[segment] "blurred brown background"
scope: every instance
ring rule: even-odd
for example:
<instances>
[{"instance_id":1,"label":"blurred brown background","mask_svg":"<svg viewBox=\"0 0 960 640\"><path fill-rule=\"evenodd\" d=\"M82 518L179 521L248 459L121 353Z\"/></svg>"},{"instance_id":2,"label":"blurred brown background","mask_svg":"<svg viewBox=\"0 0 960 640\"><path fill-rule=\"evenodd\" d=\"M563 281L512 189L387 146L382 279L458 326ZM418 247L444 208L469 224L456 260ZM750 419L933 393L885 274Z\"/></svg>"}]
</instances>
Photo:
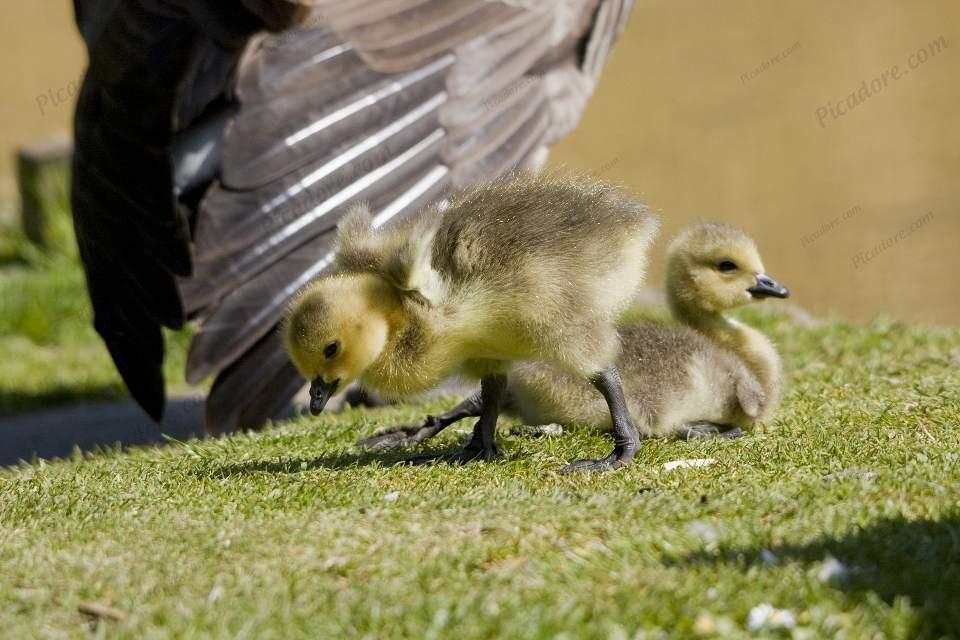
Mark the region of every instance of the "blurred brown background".
<instances>
[{"instance_id":1,"label":"blurred brown background","mask_svg":"<svg viewBox=\"0 0 960 640\"><path fill-rule=\"evenodd\" d=\"M726 2L638 0L629 28L622 37L579 130L554 150L552 162L627 184L663 213L663 239L693 220L714 219L740 224L756 237L769 272L792 288L797 302L816 314L861 320L879 315L942 324L960 324L960 179L960 2L945 0L910 3L900 0L847 3L801 0L771 2L732 0ZM41 3L6 3L0 10L0 32L5 54L0 75L0 195L8 216L13 202L12 153L20 145L70 127L73 92L86 60L72 23L72 4L66 0L46 0ZM860 88L896 65L903 76L868 96ZM651 283L660 283L663 241L655 255ZM830 116L830 104L844 103L845 116ZM846 108L847 95L860 92L859 104Z\"/></svg>"}]
</instances>

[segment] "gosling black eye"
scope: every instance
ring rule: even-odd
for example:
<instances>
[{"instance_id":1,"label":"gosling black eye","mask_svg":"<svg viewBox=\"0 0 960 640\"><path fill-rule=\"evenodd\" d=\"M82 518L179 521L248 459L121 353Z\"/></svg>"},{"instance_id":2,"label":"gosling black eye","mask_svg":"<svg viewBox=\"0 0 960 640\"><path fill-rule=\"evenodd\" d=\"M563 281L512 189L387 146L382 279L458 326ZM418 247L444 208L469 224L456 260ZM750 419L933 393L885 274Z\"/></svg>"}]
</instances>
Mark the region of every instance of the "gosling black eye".
<instances>
[{"instance_id":1,"label":"gosling black eye","mask_svg":"<svg viewBox=\"0 0 960 640\"><path fill-rule=\"evenodd\" d=\"M323 353L326 359L331 359L337 355L340 346L338 341L334 341L325 347Z\"/></svg>"},{"instance_id":2,"label":"gosling black eye","mask_svg":"<svg viewBox=\"0 0 960 640\"><path fill-rule=\"evenodd\" d=\"M718 263L716 267L718 271L725 272L730 272L738 270L738 266L733 262L729 260L725 260Z\"/></svg>"}]
</instances>

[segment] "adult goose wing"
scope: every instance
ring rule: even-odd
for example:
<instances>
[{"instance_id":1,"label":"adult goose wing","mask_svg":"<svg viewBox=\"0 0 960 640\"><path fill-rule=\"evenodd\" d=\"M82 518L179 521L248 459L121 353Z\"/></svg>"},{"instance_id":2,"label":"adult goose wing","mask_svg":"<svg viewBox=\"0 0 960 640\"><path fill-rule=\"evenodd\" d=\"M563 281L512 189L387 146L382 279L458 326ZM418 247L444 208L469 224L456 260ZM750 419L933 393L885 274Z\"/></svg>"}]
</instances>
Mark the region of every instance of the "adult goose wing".
<instances>
[{"instance_id":1,"label":"adult goose wing","mask_svg":"<svg viewBox=\"0 0 960 640\"><path fill-rule=\"evenodd\" d=\"M566 134L578 120L594 85L597 71L629 7L621 0L572 0L550 3L515 0L321 0L300 26L280 33L248 37L240 53L206 32L191 11L194 38L214 43L182 65L177 87L186 87L169 106L171 113L188 112L189 124L178 128L157 148L174 157L167 199L179 224L177 242L183 248L189 219L193 271L165 269L180 276L176 321L186 314L201 320L188 357L188 380L217 376L207 403L207 428L256 427L282 407L300 385L273 331L291 297L301 286L333 265L333 229L341 216L354 202L367 201L377 225L401 218L449 192L520 167L538 168L546 158L546 146ZM164 309L144 308L158 335ZM141 338L133 337L123 345L142 359ZM152 383L160 388L158 349L154 351ZM110 349L119 365L129 351Z\"/></svg>"},{"instance_id":2,"label":"adult goose wing","mask_svg":"<svg viewBox=\"0 0 960 640\"><path fill-rule=\"evenodd\" d=\"M303 5L259 0L230 3L160 0L75 0L76 16L89 53L89 64L78 100L75 117L75 148L71 199L77 237L94 311L94 322L131 393L153 418L160 420L164 403L162 326L179 328L186 318L174 276L188 277L192 272L188 217L177 201L170 151L176 132L191 123L221 96L231 70L251 35L266 28L282 29L306 17Z\"/></svg>"}]
</instances>

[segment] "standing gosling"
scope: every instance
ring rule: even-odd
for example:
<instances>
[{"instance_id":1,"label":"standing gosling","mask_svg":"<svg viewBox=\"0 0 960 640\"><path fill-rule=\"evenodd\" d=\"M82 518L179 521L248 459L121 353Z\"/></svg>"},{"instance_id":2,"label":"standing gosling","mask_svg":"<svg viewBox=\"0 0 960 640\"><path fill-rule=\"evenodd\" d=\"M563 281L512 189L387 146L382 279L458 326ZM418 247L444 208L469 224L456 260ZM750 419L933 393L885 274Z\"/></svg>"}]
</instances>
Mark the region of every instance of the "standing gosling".
<instances>
[{"instance_id":1,"label":"standing gosling","mask_svg":"<svg viewBox=\"0 0 960 640\"><path fill-rule=\"evenodd\" d=\"M668 251L666 294L676 323L645 321L622 322L619 326L622 350L616 364L621 374L629 411L643 436L677 435L684 438L715 433L735 435L770 416L778 405L781 388L781 362L775 347L761 332L723 315L724 311L767 297L788 298L788 290L767 276L754 242L742 231L729 225L707 224L687 229L674 240ZM582 424L609 430L610 419L588 385L550 366L532 363L518 365L510 374L508 406L528 424ZM421 442L477 409L476 395L445 414L429 418L421 425L405 425L384 430L361 442L364 446L382 447Z\"/></svg>"},{"instance_id":2,"label":"standing gosling","mask_svg":"<svg viewBox=\"0 0 960 640\"><path fill-rule=\"evenodd\" d=\"M608 469L630 462L641 441L628 412L615 362L620 347L614 321L642 283L649 248L658 223L646 206L609 185L591 179L519 174L468 190L443 208L431 206L404 224L378 230L367 209L358 205L347 216L338 231L338 273L311 283L291 305L282 334L293 363L311 383L311 412L317 415L337 388L357 380L362 386L395 398L427 391L454 374L480 378L481 389L474 413L479 417L471 440L459 454L441 457L456 461L489 460L496 455L495 429L509 369L515 361L542 361L589 382L605 399L615 442L614 451L604 459L577 461L567 469Z\"/></svg>"}]
</instances>

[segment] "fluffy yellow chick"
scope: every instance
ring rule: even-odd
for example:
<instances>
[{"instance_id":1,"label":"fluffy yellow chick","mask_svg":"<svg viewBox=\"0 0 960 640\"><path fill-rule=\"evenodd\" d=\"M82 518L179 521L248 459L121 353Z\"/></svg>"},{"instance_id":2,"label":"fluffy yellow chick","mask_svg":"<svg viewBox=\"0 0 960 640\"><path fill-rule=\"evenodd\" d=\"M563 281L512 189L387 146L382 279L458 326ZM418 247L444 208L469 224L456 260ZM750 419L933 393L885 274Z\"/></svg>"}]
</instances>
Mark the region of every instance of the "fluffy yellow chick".
<instances>
[{"instance_id":1,"label":"fluffy yellow chick","mask_svg":"<svg viewBox=\"0 0 960 640\"><path fill-rule=\"evenodd\" d=\"M682 437L713 433L737 434L770 417L780 401L782 382L781 360L774 346L763 333L723 314L729 310L767 297L786 298L789 290L768 276L753 240L738 228L727 225L705 224L685 230L673 241L668 252L666 294L675 323L643 322L625 324L620 327L623 350L618 362L631 415L636 419L639 431L646 436L678 435ZM511 394L520 417L533 424L553 422L609 427L609 421L580 382L546 366L532 365L519 367L511 374Z\"/></svg>"},{"instance_id":2,"label":"fluffy yellow chick","mask_svg":"<svg viewBox=\"0 0 960 640\"><path fill-rule=\"evenodd\" d=\"M620 347L614 320L642 284L649 246L658 226L655 217L641 202L604 183L587 178L519 174L468 190L444 207L431 206L406 223L378 230L365 207L355 207L338 227L338 272L313 282L292 304L283 327L283 338L295 367L311 382L311 412L319 413L334 390L353 381L393 398L427 391L456 373L481 379L474 438L453 460L490 459L496 454L494 431L510 366L517 361L545 362L591 384L604 400L613 426L615 449L606 459L575 462L571 468L607 469L629 462L639 446L639 436L626 407L615 362Z\"/></svg>"},{"instance_id":3,"label":"fluffy yellow chick","mask_svg":"<svg viewBox=\"0 0 960 640\"><path fill-rule=\"evenodd\" d=\"M725 311L768 297L787 298L789 291L767 275L753 240L742 231L729 225L707 224L686 229L672 243L668 252L666 294L675 322L632 321L619 324L622 351L617 361L630 413L643 436L676 435L686 437L716 433L734 435L769 417L778 405L781 392L781 360L774 346L761 332L724 315ZM584 381L541 363L518 364L511 372L505 407L529 424L561 423L590 425L600 429L610 429L609 413ZM475 414L478 399L475 395L441 416L430 417L423 423L384 430L360 443L369 446L409 445L427 439L458 420Z\"/></svg>"}]
</instances>

